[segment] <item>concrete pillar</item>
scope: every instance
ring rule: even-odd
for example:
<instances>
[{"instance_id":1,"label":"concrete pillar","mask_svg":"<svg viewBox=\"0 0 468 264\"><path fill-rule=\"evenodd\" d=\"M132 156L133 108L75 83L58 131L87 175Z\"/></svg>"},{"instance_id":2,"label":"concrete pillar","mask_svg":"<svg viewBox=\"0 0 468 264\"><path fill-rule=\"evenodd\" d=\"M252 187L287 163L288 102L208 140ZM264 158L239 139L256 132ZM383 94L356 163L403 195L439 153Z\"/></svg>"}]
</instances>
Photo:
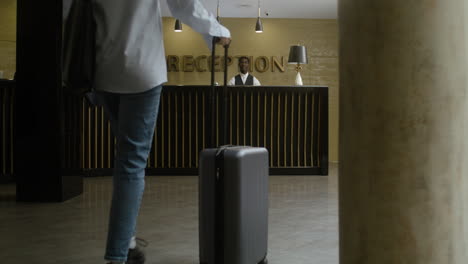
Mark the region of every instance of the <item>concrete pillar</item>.
<instances>
[{"instance_id":1,"label":"concrete pillar","mask_svg":"<svg viewBox=\"0 0 468 264\"><path fill-rule=\"evenodd\" d=\"M340 264L468 264L468 97L468 1L461 0L339 0L340 68L340 147L339 194L340 218Z\"/></svg>"}]
</instances>

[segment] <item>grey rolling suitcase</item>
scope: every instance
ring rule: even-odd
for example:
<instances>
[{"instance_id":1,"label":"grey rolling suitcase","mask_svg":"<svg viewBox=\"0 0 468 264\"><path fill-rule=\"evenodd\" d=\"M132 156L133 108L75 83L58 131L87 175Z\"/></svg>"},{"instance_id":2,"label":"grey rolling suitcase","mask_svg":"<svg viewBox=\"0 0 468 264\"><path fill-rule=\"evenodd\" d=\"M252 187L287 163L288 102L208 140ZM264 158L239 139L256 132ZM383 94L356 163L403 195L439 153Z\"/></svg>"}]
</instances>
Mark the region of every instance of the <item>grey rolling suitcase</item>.
<instances>
[{"instance_id":1,"label":"grey rolling suitcase","mask_svg":"<svg viewBox=\"0 0 468 264\"><path fill-rule=\"evenodd\" d=\"M201 151L199 163L199 255L201 264L267 264L268 214L268 179L269 173L268 152L265 148L244 146L224 146L217 148L209 148ZM226 46L224 65L224 85L221 91L221 116L225 116L225 109L227 74L227 48ZM223 119L221 130L221 144L225 144L226 132L226 123ZM212 67L212 79L211 102L214 103L214 67ZM215 115L212 107L211 118ZM211 58L215 58L214 49Z\"/></svg>"},{"instance_id":2,"label":"grey rolling suitcase","mask_svg":"<svg viewBox=\"0 0 468 264\"><path fill-rule=\"evenodd\" d=\"M203 150L200 157L199 168L199 228L200 250L200 264L266 264L268 228L268 151L264 148L241 146L230 146Z\"/></svg>"}]
</instances>

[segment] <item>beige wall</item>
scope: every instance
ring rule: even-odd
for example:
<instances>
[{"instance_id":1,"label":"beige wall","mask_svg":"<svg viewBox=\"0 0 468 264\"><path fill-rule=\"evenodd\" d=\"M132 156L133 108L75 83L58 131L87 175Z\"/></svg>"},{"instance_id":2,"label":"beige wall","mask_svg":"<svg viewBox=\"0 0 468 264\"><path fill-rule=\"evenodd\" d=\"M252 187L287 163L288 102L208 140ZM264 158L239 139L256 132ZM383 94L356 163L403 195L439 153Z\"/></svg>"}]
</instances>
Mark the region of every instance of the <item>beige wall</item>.
<instances>
[{"instance_id":1,"label":"beige wall","mask_svg":"<svg viewBox=\"0 0 468 264\"><path fill-rule=\"evenodd\" d=\"M293 85L296 74L294 66L287 64L289 46L300 44L307 46L309 60L309 64L303 66L302 75L304 85L320 85L329 87L329 157L330 161L338 161L338 28L336 20L294 19L263 19L264 27L264 33L258 35L254 30L256 19L224 18L220 21L231 30L233 40L229 52L231 56L246 55L256 58L260 56L284 58L285 72L271 71L271 65L268 71L261 73L255 70L251 73L264 85ZM190 55L194 57L205 55L209 56L210 52L201 37L184 24L182 33L173 32L174 18L164 18L164 26L166 55L174 55L179 57L181 62L184 55ZM199 72L195 70L191 72L183 72L180 64L180 72L168 72L169 84L208 84L210 80L209 72ZM237 73L237 59L228 69L230 78ZM222 84L222 72L216 74L216 81ZM223 55L223 49L217 48L217 55Z\"/></svg>"},{"instance_id":2,"label":"beige wall","mask_svg":"<svg viewBox=\"0 0 468 264\"><path fill-rule=\"evenodd\" d=\"M12 79L16 68L16 12L17 0L1 0L0 3L0 71L3 71L3 78Z\"/></svg>"}]
</instances>

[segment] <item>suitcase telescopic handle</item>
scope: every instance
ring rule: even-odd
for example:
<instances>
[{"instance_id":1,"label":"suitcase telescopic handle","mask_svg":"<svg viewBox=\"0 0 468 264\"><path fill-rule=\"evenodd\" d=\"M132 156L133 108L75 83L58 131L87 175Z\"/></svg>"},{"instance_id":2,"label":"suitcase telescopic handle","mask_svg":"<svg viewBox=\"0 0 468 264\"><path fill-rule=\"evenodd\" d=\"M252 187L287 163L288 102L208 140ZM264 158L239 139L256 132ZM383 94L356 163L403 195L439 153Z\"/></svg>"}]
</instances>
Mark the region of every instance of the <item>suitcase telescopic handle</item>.
<instances>
[{"instance_id":1,"label":"suitcase telescopic handle","mask_svg":"<svg viewBox=\"0 0 468 264\"><path fill-rule=\"evenodd\" d=\"M228 53L229 45L225 45L224 48L224 77L223 86L221 89L220 99L221 105L221 119L222 117L221 123L220 121L222 127L221 128L220 142L219 142L221 146L227 144L227 94L228 62Z\"/></svg>"},{"instance_id":2,"label":"suitcase telescopic handle","mask_svg":"<svg viewBox=\"0 0 468 264\"><path fill-rule=\"evenodd\" d=\"M229 45L225 45L227 46L224 46L224 82L223 84L225 90L227 86L227 82L228 66L228 53Z\"/></svg>"},{"instance_id":3,"label":"suitcase telescopic handle","mask_svg":"<svg viewBox=\"0 0 468 264\"><path fill-rule=\"evenodd\" d=\"M219 40L218 37L213 37L212 42L212 46L211 63L211 86L214 87L215 83L215 69L214 71L215 62L216 48L216 44Z\"/></svg>"},{"instance_id":4,"label":"suitcase telescopic handle","mask_svg":"<svg viewBox=\"0 0 468 264\"><path fill-rule=\"evenodd\" d=\"M217 37L213 37L212 44L211 69L211 77L210 100L209 98L210 106L210 120L211 118L210 126L210 130L212 134L209 140L211 148L216 146L216 111L219 109L216 109L216 100L215 69L216 45L220 39ZM224 62L223 60L224 68L224 74L223 85L219 91L220 97L220 114L221 118L220 123L221 127L220 128L221 133L220 138L220 145L225 145L227 142L227 125L226 114L227 110L226 108L227 100L226 96L227 92L228 58L229 60L228 53L229 45L224 45Z\"/></svg>"},{"instance_id":5,"label":"suitcase telescopic handle","mask_svg":"<svg viewBox=\"0 0 468 264\"><path fill-rule=\"evenodd\" d=\"M211 66L211 86L215 86L215 72L214 65L215 67L216 48L215 49L216 45L219 41L221 39L218 37L213 37L212 43L212 47ZM228 70L227 72L228 60L228 53L229 45L225 45L224 48L224 62L223 60L224 66L224 81L223 85L227 87L227 78Z\"/></svg>"}]
</instances>

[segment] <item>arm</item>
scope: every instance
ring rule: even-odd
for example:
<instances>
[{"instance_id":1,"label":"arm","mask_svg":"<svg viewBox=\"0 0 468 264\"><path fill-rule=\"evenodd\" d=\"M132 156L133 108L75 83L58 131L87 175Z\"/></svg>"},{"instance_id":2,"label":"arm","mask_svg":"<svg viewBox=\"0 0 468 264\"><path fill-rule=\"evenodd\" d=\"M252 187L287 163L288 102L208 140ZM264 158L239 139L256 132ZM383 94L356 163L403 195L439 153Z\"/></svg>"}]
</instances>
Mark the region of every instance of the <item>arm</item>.
<instances>
[{"instance_id":1,"label":"arm","mask_svg":"<svg viewBox=\"0 0 468 264\"><path fill-rule=\"evenodd\" d=\"M257 78L255 77L253 77L253 85L256 86L261 86L261 85Z\"/></svg>"},{"instance_id":2,"label":"arm","mask_svg":"<svg viewBox=\"0 0 468 264\"><path fill-rule=\"evenodd\" d=\"M184 23L188 25L193 29L203 35L205 40L211 49L212 37L220 37L219 43L223 45L229 45L230 34L229 30L220 24L216 19L214 15L208 12L199 0L167 0L168 6L173 16L179 19Z\"/></svg>"},{"instance_id":3,"label":"arm","mask_svg":"<svg viewBox=\"0 0 468 264\"><path fill-rule=\"evenodd\" d=\"M235 86L235 77L231 78L227 84L229 86Z\"/></svg>"}]
</instances>

